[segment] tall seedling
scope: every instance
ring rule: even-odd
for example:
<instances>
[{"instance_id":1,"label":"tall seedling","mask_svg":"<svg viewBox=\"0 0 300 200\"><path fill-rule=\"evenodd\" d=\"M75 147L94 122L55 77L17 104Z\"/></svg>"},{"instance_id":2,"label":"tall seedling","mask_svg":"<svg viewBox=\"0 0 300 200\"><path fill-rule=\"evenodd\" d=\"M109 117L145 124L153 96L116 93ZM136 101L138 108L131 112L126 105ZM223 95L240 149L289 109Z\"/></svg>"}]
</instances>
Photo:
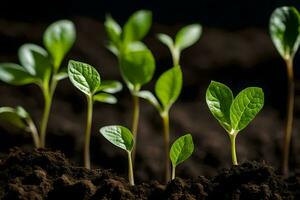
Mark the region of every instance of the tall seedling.
<instances>
[{"instance_id":1,"label":"tall seedling","mask_svg":"<svg viewBox=\"0 0 300 200\"><path fill-rule=\"evenodd\" d=\"M111 16L107 16L105 23L105 27L108 37L109 41L107 46L110 51L118 58L119 67L122 77L126 84L132 96L133 102L133 110L132 125L131 130L133 134L134 139L134 146L136 143L140 109L139 108L139 99L138 94L142 86L147 83L152 79L155 69L155 61L151 52L141 41L149 31L152 21L152 15L150 11L141 10L134 13L128 20L122 28L119 25ZM132 152L133 160L135 156L135 145Z\"/></svg>"},{"instance_id":2,"label":"tall seedling","mask_svg":"<svg viewBox=\"0 0 300 200\"><path fill-rule=\"evenodd\" d=\"M169 113L171 108L178 98L181 92L182 86L182 73L181 68L179 65L180 55L182 50L194 44L200 38L202 29L200 25L194 24L195 25L190 25L183 28L176 34L175 41L173 41L171 37L165 34L159 34L158 37L160 41L168 46L172 55L173 61L173 67L162 74L158 79L155 85L155 93L157 98L149 91L141 91L137 94L142 98L148 100L151 104L155 106L160 114L163 124L164 145L165 163L165 180L167 183L170 179L171 174L171 170L169 158L169 146L170 136Z\"/></svg>"},{"instance_id":3,"label":"tall seedling","mask_svg":"<svg viewBox=\"0 0 300 200\"><path fill-rule=\"evenodd\" d=\"M25 44L20 47L18 54L20 64L8 63L0 63L0 80L13 85L18 85L35 84L41 88L44 98L44 110L42 118L40 122L38 147L45 147L46 132L53 96L58 82L67 77L66 68L61 68L61 64L64 58L73 45L75 41L76 36L74 24L70 21L66 20L61 20L50 25L46 30L43 37L46 49L34 44Z\"/></svg>"},{"instance_id":4,"label":"tall seedling","mask_svg":"<svg viewBox=\"0 0 300 200\"><path fill-rule=\"evenodd\" d=\"M91 165L90 162L90 142L92 122L93 112L93 105L95 101L98 101L112 104L117 102L116 98L112 94L121 90L122 88L120 83L116 81L101 81L100 75L94 67L88 64L76 61L69 61L68 70L69 78L72 84L78 89L85 94L87 101L87 117L85 134L84 147L84 166L89 169Z\"/></svg>"},{"instance_id":5,"label":"tall seedling","mask_svg":"<svg viewBox=\"0 0 300 200\"><path fill-rule=\"evenodd\" d=\"M283 162L282 166L284 176L288 174L288 169L289 157L290 145L292 134L293 119L294 103L294 87L293 60L295 55L299 47L300 41L300 15L296 8L292 7L280 7L275 10L271 15L269 27L272 40L277 50L286 63L287 70L288 86L287 107L287 111L285 133L283 151Z\"/></svg>"},{"instance_id":6,"label":"tall seedling","mask_svg":"<svg viewBox=\"0 0 300 200\"><path fill-rule=\"evenodd\" d=\"M232 92L229 87L223 84L218 82L212 81L209 86L206 93L206 100L208 107L213 115L218 121L222 127L226 130L229 136L231 144L232 165L238 165L238 162L236 154L236 137L240 131L244 129L255 117L262 108L264 104L264 94L261 88L255 87L249 87L243 90L234 98Z\"/></svg>"}]
</instances>

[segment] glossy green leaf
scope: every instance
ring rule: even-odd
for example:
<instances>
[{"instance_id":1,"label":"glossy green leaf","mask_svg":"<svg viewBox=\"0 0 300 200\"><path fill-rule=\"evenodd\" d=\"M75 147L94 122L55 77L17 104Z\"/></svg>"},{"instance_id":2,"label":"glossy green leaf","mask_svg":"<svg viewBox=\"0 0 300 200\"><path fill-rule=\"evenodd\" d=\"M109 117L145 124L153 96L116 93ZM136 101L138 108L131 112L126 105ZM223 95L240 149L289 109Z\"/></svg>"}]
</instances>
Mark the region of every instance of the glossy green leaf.
<instances>
[{"instance_id":1,"label":"glossy green leaf","mask_svg":"<svg viewBox=\"0 0 300 200\"><path fill-rule=\"evenodd\" d=\"M206 102L208 106L209 109L213 115L219 122L227 132L230 132L231 130L230 112L230 108L234 98L232 92L229 87L223 84L218 82L212 81L209 86L206 92Z\"/></svg>"},{"instance_id":2,"label":"glossy green leaf","mask_svg":"<svg viewBox=\"0 0 300 200\"><path fill-rule=\"evenodd\" d=\"M152 79L155 69L155 61L151 51L146 49L147 50L137 51L129 51L121 57L121 62L120 67L123 78L128 82L135 86L141 86L146 83L147 83Z\"/></svg>"},{"instance_id":3,"label":"glossy green leaf","mask_svg":"<svg viewBox=\"0 0 300 200\"><path fill-rule=\"evenodd\" d=\"M172 164L174 167L183 162L191 156L194 150L194 145L193 140L191 134L187 134L183 136L182 136L175 141L171 147L170 152L170 157Z\"/></svg>"},{"instance_id":4,"label":"glossy green leaf","mask_svg":"<svg viewBox=\"0 0 300 200\"><path fill-rule=\"evenodd\" d=\"M182 73L179 65L168 70L161 75L156 83L155 88L155 92L162 105L164 110L168 110L171 106L177 99L179 96L181 92L182 86Z\"/></svg>"},{"instance_id":5,"label":"glossy green leaf","mask_svg":"<svg viewBox=\"0 0 300 200\"><path fill-rule=\"evenodd\" d=\"M105 29L110 41L115 45L117 46L121 40L122 29L121 28L117 22L109 15L106 16L105 24L104 22Z\"/></svg>"},{"instance_id":6,"label":"glossy green leaf","mask_svg":"<svg viewBox=\"0 0 300 200\"><path fill-rule=\"evenodd\" d=\"M113 95L105 93L98 93L93 96L93 100L96 101L104 103L113 104L117 103L117 101L116 97L113 96Z\"/></svg>"},{"instance_id":7,"label":"glossy green leaf","mask_svg":"<svg viewBox=\"0 0 300 200\"><path fill-rule=\"evenodd\" d=\"M0 107L0 121L3 121L17 127L17 128L24 129L28 126L27 125L24 119L27 117L28 117L28 113L21 107L14 108L10 107Z\"/></svg>"},{"instance_id":8,"label":"glossy green leaf","mask_svg":"<svg viewBox=\"0 0 300 200\"><path fill-rule=\"evenodd\" d=\"M99 87L98 91L103 91L107 93L113 94L121 91L123 87L121 82L113 80L103 80L101 83L100 87Z\"/></svg>"},{"instance_id":9,"label":"glossy green leaf","mask_svg":"<svg viewBox=\"0 0 300 200\"><path fill-rule=\"evenodd\" d=\"M139 91L137 94L137 96L146 100L150 103L155 107L157 108L159 112L162 110L160 105L155 96L149 91L143 90L144 91Z\"/></svg>"},{"instance_id":10,"label":"glossy green leaf","mask_svg":"<svg viewBox=\"0 0 300 200\"><path fill-rule=\"evenodd\" d=\"M56 70L60 67L61 63L66 55L73 45L75 41L76 37L76 32L74 24L71 21L67 20L61 20L51 24L46 30L43 37L44 43L45 46L50 53L53 58L53 60L54 66Z\"/></svg>"},{"instance_id":11,"label":"glossy green leaf","mask_svg":"<svg viewBox=\"0 0 300 200\"><path fill-rule=\"evenodd\" d=\"M88 64L72 60L69 61L68 70L69 78L74 86L87 95L93 95L99 89L101 81L100 76L96 69L90 65Z\"/></svg>"},{"instance_id":12,"label":"glossy green leaf","mask_svg":"<svg viewBox=\"0 0 300 200\"><path fill-rule=\"evenodd\" d=\"M0 63L0 80L6 83L14 85L24 85L37 82L37 80L30 74L25 70L25 68L19 65L12 63Z\"/></svg>"},{"instance_id":13,"label":"glossy green leaf","mask_svg":"<svg viewBox=\"0 0 300 200\"><path fill-rule=\"evenodd\" d=\"M174 48L174 43L171 37L165 34L161 33L157 35L157 37L159 40L160 41L164 44L171 50Z\"/></svg>"},{"instance_id":14,"label":"glossy green leaf","mask_svg":"<svg viewBox=\"0 0 300 200\"><path fill-rule=\"evenodd\" d=\"M264 104L264 94L262 89L257 87L249 87L240 92L233 101L233 102L230 109L230 117L232 129L236 132L238 132L245 128L254 118L262 108Z\"/></svg>"},{"instance_id":15,"label":"glossy green leaf","mask_svg":"<svg viewBox=\"0 0 300 200\"><path fill-rule=\"evenodd\" d=\"M200 37L202 32L202 28L200 24L194 24L183 27L179 32L178 32L175 38L175 46L181 50L182 50L194 44L198 41Z\"/></svg>"},{"instance_id":16,"label":"glossy green leaf","mask_svg":"<svg viewBox=\"0 0 300 200\"><path fill-rule=\"evenodd\" d=\"M275 10L271 15L269 27L272 40L274 44L281 56L285 59L289 59L289 58L294 56L299 47L300 41L300 15L296 8L294 7L280 7Z\"/></svg>"},{"instance_id":17,"label":"glossy green leaf","mask_svg":"<svg viewBox=\"0 0 300 200\"><path fill-rule=\"evenodd\" d=\"M110 142L116 146L120 148L129 152L131 152L133 148L134 141L133 136L130 130L125 127L116 125L112 125L114 126L107 126L103 127L100 129L100 133Z\"/></svg>"},{"instance_id":18,"label":"glossy green leaf","mask_svg":"<svg viewBox=\"0 0 300 200\"><path fill-rule=\"evenodd\" d=\"M152 13L149 11L143 10L141 10L136 12L132 15L130 17L124 26L123 31L123 39L125 42L126 43L143 39L150 29L152 22Z\"/></svg>"},{"instance_id":19,"label":"glossy green leaf","mask_svg":"<svg viewBox=\"0 0 300 200\"><path fill-rule=\"evenodd\" d=\"M50 59L46 50L39 46L34 44L23 44L19 49L18 54L21 65L32 75L39 79L43 82L47 82L49 79L51 74L52 66Z\"/></svg>"}]
</instances>

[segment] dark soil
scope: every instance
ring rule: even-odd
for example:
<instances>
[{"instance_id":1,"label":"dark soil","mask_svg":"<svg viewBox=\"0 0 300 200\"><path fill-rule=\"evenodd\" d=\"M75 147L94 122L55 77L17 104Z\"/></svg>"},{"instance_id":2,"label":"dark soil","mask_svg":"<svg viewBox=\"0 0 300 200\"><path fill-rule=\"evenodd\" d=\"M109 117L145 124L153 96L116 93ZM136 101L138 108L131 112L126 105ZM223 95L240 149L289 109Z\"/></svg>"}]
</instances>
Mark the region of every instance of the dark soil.
<instances>
[{"instance_id":1,"label":"dark soil","mask_svg":"<svg viewBox=\"0 0 300 200\"><path fill-rule=\"evenodd\" d=\"M246 162L238 166L223 170L216 176L210 179L203 177L199 177L195 179L185 179L177 178L166 185L163 185L158 182L144 183L133 186L129 186L126 180L116 175L110 171L101 169L93 170L89 170L72 165L61 152L41 149L30 151L24 151L19 148L15 148L10 151L9 155L2 159L0 163L0 199L27 200L33 200L46 199L50 200L59 199L68 199L77 200L91 199L95 200L104 199L143 199L150 199L157 200L161 199L184 200L204 199L211 200L271 200L298 199L299 195L299 178L298 174L285 181L279 176L274 171L271 167L264 163L252 162Z\"/></svg>"}]
</instances>

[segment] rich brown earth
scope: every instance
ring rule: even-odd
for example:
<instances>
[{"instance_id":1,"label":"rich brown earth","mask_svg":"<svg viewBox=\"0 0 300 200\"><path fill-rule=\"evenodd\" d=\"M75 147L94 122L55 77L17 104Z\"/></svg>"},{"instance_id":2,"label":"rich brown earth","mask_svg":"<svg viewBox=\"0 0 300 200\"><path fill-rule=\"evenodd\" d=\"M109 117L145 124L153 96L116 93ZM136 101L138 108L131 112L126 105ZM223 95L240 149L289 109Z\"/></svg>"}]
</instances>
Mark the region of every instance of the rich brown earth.
<instances>
[{"instance_id":1,"label":"rich brown earth","mask_svg":"<svg viewBox=\"0 0 300 200\"><path fill-rule=\"evenodd\" d=\"M280 200L297 199L299 196L299 174L290 177L286 181L276 174L273 168L264 163L252 162L247 162L229 169L225 169L212 178L208 179L202 176L194 179L185 179L177 178L166 185L163 185L158 182L144 183L134 186L130 186L125 179L118 176L110 171L101 169L93 170L89 170L72 165L61 152L41 149L30 151L24 151L18 148L15 148L10 151L9 155L4 157L0 163L0 199L28 200L51 199L65 199L80 200L91 199L95 200L104 199L122 199L120 200L148 199L192 200L196 199L203 200L217 200L221 199L226 200Z\"/></svg>"}]
</instances>

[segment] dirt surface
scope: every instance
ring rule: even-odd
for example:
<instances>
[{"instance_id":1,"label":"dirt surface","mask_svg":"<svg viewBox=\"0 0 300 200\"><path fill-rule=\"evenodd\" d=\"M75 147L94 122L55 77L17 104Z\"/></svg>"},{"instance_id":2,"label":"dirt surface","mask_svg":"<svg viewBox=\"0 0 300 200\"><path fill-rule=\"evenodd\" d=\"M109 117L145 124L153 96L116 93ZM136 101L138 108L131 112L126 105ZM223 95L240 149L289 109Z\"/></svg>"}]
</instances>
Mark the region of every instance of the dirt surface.
<instances>
[{"instance_id":1,"label":"dirt surface","mask_svg":"<svg viewBox=\"0 0 300 200\"><path fill-rule=\"evenodd\" d=\"M299 180L298 174L290 178L285 182L281 177L276 174L272 168L264 163L250 162L246 162L241 165L222 170L219 174L209 180L204 177L200 177L193 179L185 179L177 178L166 185L163 185L158 182L144 183L133 186L129 186L126 180L116 175L110 171L100 169L94 170L89 170L72 165L61 152L40 149L31 151L23 151L19 148L15 148L10 151L9 155L2 159L0 163L0 199L30 200L47 199L76 199L80 200L89 199L133 199L152 199L191 200L198 199L217 200L221 199L226 200L272 200L295 199L299 196Z\"/></svg>"}]
</instances>

